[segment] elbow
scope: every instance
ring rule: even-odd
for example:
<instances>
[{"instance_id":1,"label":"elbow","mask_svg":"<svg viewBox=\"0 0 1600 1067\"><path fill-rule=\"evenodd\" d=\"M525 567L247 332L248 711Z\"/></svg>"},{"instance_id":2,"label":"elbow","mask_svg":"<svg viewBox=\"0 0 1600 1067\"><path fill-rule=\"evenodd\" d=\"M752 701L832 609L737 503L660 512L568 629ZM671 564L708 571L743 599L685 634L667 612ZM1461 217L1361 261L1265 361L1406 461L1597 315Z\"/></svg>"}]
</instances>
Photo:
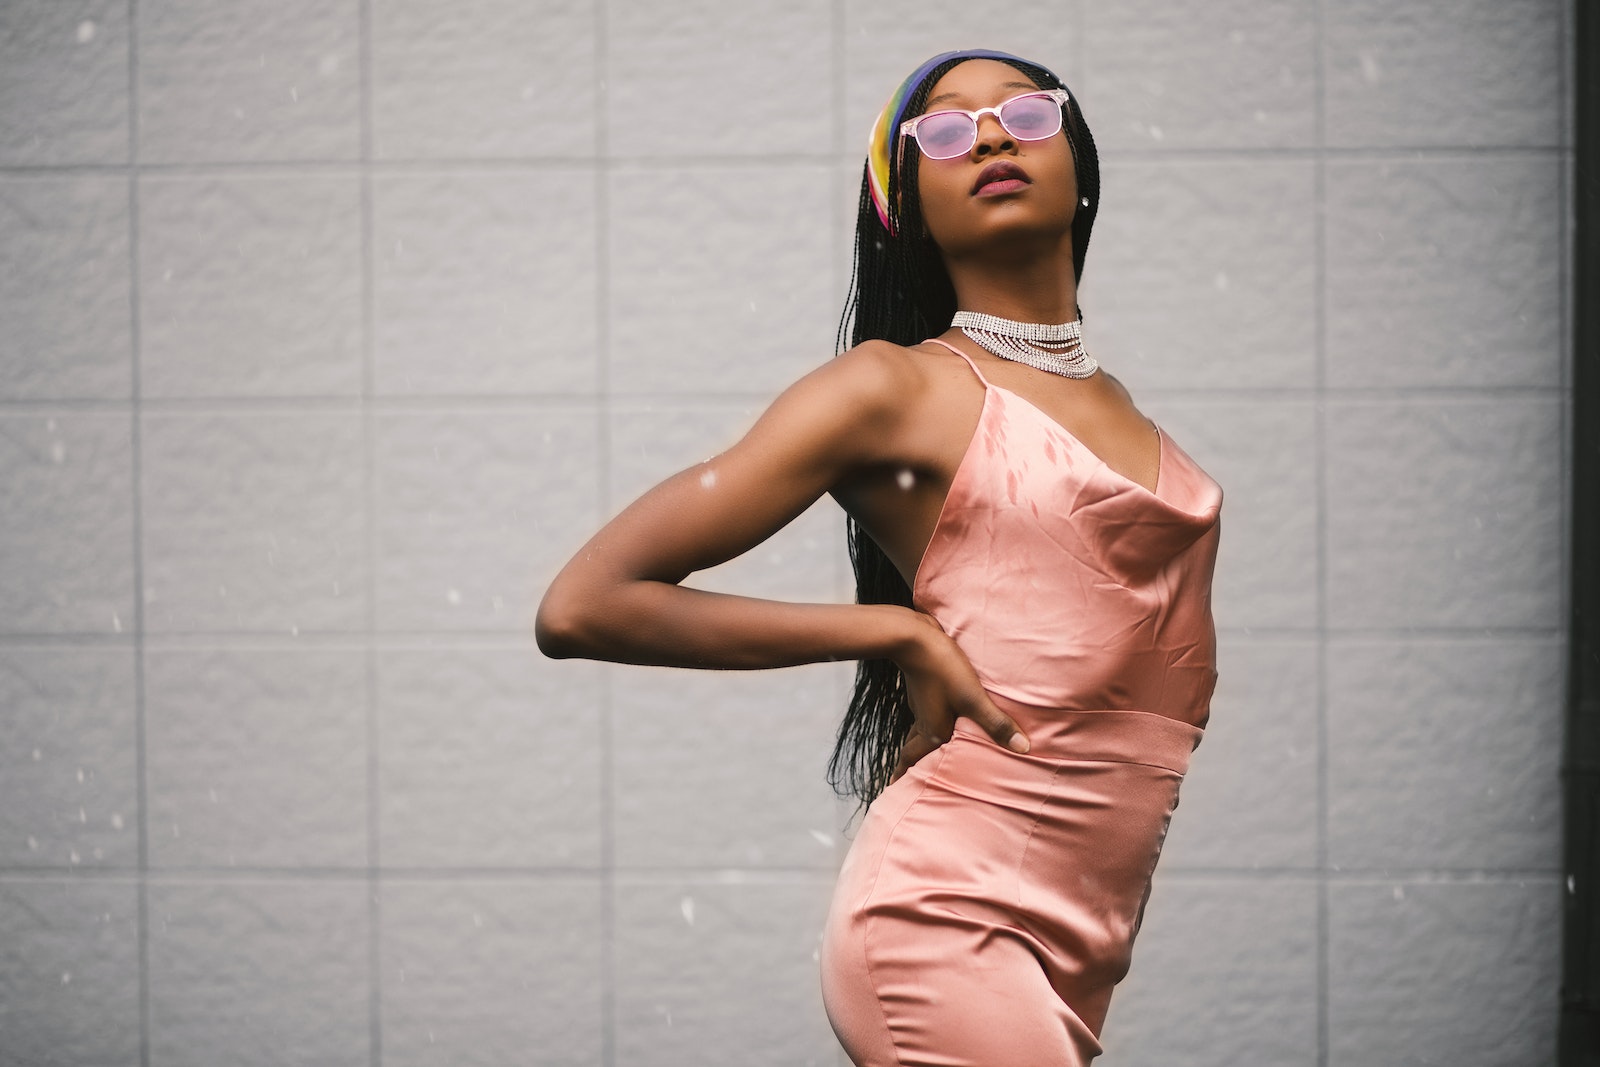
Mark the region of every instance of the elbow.
<instances>
[{"instance_id":1,"label":"elbow","mask_svg":"<svg viewBox=\"0 0 1600 1067\"><path fill-rule=\"evenodd\" d=\"M539 607L534 621L534 635L537 646L544 655L553 659L565 659L584 655L582 616L567 599L552 592L546 595Z\"/></svg>"}]
</instances>

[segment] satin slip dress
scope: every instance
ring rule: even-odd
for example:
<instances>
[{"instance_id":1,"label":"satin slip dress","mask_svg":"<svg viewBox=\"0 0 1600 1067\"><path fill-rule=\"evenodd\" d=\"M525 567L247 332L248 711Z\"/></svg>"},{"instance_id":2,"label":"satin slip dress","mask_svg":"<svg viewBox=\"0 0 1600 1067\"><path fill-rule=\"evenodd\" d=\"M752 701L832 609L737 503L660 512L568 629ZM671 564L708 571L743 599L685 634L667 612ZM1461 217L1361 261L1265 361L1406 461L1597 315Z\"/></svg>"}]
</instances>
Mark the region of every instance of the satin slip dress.
<instances>
[{"instance_id":1,"label":"satin slip dress","mask_svg":"<svg viewBox=\"0 0 1600 1067\"><path fill-rule=\"evenodd\" d=\"M1081 1067L1104 1051L1099 1040L1113 988L1127 974L1157 862L1192 752L1201 741L1217 676L1210 592L1220 527L1221 488L1161 429L1155 492L1112 470L1058 423L1020 395L988 382L970 358L946 344L966 361L986 389L979 421L956 472L913 584L913 604L933 617L964 651L993 700L1029 735L1031 751L1022 755L1002 747L969 718L957 718L953 737L913 766L871 803L841 868L823 932L820 960L824 1010L847 1053L859 1067Z\"/></svg>"}]
</instances>

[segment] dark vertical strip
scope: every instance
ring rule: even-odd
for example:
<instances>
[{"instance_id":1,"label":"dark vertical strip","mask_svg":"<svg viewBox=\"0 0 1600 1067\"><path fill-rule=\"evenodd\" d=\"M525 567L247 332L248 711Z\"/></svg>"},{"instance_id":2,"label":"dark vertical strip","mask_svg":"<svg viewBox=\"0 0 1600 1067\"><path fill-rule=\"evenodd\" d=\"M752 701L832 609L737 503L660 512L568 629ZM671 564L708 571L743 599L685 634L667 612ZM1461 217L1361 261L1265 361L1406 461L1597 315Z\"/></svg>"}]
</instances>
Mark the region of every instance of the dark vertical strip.
<instances>
[{"instance_id":1,"label":"dark vertical strip","mask_svg":"<svg viewBox=\"0 0 1600 1067\"><path fill-rule=\"evenodd\" d=\"M147 792L145 642L144 587L142 561L142 417L140 275L139 97L138 92L138 0L130 0L127 11L129 128L128 155L131 392L130 405L132 523L133 619L135 682L135 772L138 844L137 848L136 911L140 1067L151 1067L150 1037L148 855L149 825Z\"/></svg>"},{"instance_id":2,"label":"dark vertical strip","mask_svg":"<svg viewBox=\"0 0 1600 1067\"><path fill-rule=\"evenodd\" d=\"M1600 853L1600 365L1600 138L1600 15L1591 4L1573 4L1574 81L1570 97L1575 108L1572 190L1575 225L1573 234L1572 313L1571 495L1568 695L1562 770L1564 809L1564 934L1558 1061L1563 1067L1600 1064Z\"/></svg>"}]
</instances>

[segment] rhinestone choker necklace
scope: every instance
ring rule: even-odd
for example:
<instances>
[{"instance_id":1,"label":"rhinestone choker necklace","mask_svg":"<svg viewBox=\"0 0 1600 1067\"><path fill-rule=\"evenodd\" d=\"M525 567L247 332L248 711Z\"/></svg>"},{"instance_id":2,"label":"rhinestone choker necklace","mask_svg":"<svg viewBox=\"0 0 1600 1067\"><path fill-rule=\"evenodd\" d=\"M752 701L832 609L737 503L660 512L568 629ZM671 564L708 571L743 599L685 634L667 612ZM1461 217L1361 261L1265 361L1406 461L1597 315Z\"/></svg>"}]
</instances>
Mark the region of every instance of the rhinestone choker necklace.
<instances>
[{"instance_id":1,"label":"rhinestone choker necklace","mask_svg":"<svg viewBox=\"0 0 1600 1067\"><path fill-rule=\"evenodd\" d=\"M998 357L1023 363L1038 369L1076 379L1088 378L1098 369L1098 362L1083 350L1081 318L1060 324L1025 323L976 312L958 311L951 324L983 348Z\"/></svg>"}]
</instances>

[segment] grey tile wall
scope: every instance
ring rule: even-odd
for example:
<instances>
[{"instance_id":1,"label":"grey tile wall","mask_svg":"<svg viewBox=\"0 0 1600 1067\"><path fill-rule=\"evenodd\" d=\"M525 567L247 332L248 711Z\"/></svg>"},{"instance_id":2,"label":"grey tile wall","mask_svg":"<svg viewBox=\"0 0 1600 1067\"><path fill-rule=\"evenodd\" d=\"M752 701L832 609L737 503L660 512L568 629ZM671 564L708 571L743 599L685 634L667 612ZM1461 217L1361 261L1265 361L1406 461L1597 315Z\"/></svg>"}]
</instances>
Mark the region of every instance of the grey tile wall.
<instances>
[{"instance_id":1,"label":"grey tile wall","mask_svg":"<svg viewBox=\"0 0 1600 1067\"><path fill-rule=\"evenodd\" d=\"M628 0L10 1L0 5L0 843L0 1063L843 1064L817 990L817 934L853 825L823 780L850 666L707 675L540 659L529 628L542 587L601 521L660 479L731 444L779 389L832 354L867 126L898 79L932 52L978 44L1040 57L1076 91L1103 154L1104 197L1081 295L1097 356L1228 493L1216 587L1221 680L1136 946L1103 1035L1106 1065L1553 1064L1560 910L1558 794L1569 350L1572 4L1566 0L1229 0L1222 4L805 0L784 5ZM823 500L769 542L693 582L762 597L838 600L852 595L838 509Z\"/></svg>"}]
</instances>

